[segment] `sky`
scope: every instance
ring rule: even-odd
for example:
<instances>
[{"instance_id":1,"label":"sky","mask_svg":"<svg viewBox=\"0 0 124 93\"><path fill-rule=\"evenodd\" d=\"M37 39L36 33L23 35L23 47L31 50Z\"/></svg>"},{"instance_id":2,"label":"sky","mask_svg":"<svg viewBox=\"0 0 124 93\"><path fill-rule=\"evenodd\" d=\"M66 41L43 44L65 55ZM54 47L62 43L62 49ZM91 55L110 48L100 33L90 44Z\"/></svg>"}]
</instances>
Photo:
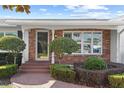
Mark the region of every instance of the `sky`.
<instances>
[{"instance_id":1,"label":"sky","mask_svg":"<svg viewBox=\"0 0 124 93\"><path fill-rule=\"evenodd\" d=\"M110 19L117 18L124 15L124 5L74 5L76 6L68 5L31 5L31 10L30 8L31 13L30 14L22 13L17 13L14 11L7 10L3 10L2 6L1 8L0 6L0 19L7 19L5 18L12 19L10 18L15 19Z\"/></svg>"}]
</instances>

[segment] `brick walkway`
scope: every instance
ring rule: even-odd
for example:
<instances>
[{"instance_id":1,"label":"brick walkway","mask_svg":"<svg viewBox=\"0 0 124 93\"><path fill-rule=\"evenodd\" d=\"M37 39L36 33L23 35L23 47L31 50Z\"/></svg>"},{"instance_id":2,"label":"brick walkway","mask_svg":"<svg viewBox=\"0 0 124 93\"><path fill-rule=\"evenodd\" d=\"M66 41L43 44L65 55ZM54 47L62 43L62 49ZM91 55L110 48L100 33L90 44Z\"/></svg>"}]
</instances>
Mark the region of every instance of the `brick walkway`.
<instances>
[{"instance_id":1,"label":"brick walkway","mask_svg":"<svg viewBox=\"0 0 124 93\"><path fill-rule=\"evenodd\" d=\"M27 85L38 85L46 83L50 80L54 80L54 79L50 77L50 74L44 73L45 74L41 73L43 74L35 73L37 74L33 73L19 73L17 74L11 78L11 82L13 82Z\"/></svg>"},{"instance_id":2,"label":"brick walkway","mask_svg":"<svg viewBox=\"0 0 124 93\"><path fill-rule=\"evenodd\" d=\"M32 88L30 87L37 88L87 88L86 86L76 85L77 84L68 83L56 80L53 79L50 75L51 74L46 73L42 74L44 73L40 74L37 73L38 74L34 73L19 73L17 74L11 78L11 83L15 85L14 86L22 88Z\"/></svg>"}]
</instances>

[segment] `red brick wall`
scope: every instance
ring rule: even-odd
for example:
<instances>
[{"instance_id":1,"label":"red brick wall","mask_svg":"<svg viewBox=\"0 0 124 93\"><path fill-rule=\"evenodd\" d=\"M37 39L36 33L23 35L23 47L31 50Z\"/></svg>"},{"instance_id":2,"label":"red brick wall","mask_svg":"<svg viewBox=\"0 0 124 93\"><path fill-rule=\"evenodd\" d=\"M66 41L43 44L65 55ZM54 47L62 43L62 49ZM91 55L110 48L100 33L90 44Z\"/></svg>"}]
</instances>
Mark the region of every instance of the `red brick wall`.
<instances>
[{"instance_id":1,"label":"red brick wall","mask_svg":"<svg viewBox=\"0 0 124 93\"><path fill-rule=\"evenodd\" d=\"M63 35L63 30L55 30L55 38L58 37L62 37Z\"/></svg>"},{"instance_id":2,"label":"red brick wall","mask_svg":"<svg viewBox=\"0 0 124 93\"><path fill-rule=\"evenodd\" d=\"M76 31L102 31L103 33L103 54L101 55L106 61L110 61L110 32L112 31L108 30L96 29L68 29L64 30L56 30L55 33L55 37L62 37L63 35L63 31L73 31L71 30ZM36 44L35 46L36 40L36 29L32 29L29 33L29 61L35 61L35 57L36 53L35 55L36 51L35 51L36 49L35 48ZM82 62L86 59L85 58L89 57L86 55L65 55L63 59L60 61L63 63L69 63L78 62ZM51 42L52 36L52 34L50 30L49 32L49 42ZM51 53L50 55L50 61L51 59Z\"/></svg>"},{"instance_id":3,"label":"red brick wall","mask_svg":"<svg viewBox=\"0 0 124 93\"><path fill-rule=\"evenodd\" d=\"M62 36L63 36L63 31L102 31L103 33L103 38L102 36L103 40L103 43L102 41L103 48L102 53L103 51L102 55L99 55L105 59L103 60L107 60L105 61L110 62L110 35L111 31L109 30L95 29L67 29L65 30L56 30L55 35L59 37ZM65 55L61 61L61 63L69 63L78 62L82 62L89 56L93 56L91 55Z\"/></svg>"},{"instance_id":4,"label":"red brick wall","mask_svg":"<svg viewBox=\"0 0 124 93\"><path fill-rule=\"evenodd\" d=\"M29 33L29 61L35 61L35 47L36 39L35 41L36 35L35 29L31 29L31 31Z\"/></svg>"},{"instance_id":5,"label":"red brick wall","mask_svg":"<svg viewBox=\"0 0 124 93\"><path fill-rule=\"evenodd\" d=\"M110 37L111 31L109 30L104 30L103 33L103 55L102 56L105 60L110 61Z\"/></svg>"}]
</instances>

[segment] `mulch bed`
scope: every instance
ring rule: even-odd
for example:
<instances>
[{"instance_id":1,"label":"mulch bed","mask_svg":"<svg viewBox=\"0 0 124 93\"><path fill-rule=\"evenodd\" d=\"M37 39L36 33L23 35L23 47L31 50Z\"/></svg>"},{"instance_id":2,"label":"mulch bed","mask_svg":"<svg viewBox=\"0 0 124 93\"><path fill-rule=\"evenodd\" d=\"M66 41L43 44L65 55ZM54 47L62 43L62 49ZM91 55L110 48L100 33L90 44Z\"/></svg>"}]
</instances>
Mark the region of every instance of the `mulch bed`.
<instances>
[{"instance_id":1,"label":"mulch bed","mask_svg":"<svg viewBox=\"0 0 124 93\"><path fill-rule=\"evenodd\" d=\"M0 78L0 85L6 85L11 84L10 79L11 78Z\"/></svg>"}]
</instances>

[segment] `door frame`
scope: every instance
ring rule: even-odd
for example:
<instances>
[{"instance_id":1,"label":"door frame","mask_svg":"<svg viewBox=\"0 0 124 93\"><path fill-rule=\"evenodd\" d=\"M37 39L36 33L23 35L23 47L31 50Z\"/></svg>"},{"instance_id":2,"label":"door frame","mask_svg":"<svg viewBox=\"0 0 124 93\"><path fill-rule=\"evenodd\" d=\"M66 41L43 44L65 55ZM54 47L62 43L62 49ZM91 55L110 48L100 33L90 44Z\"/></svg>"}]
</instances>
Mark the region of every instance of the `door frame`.
<instances>
[{"instance_id":1,"label":"door frame","mask_svg":"<svg viewBox=\"0 0 124 93\"><path fill-rule=\"evenodd\" d=\"M48 47L49 45L49 30L36 30L36 36L35 40L36 38L35 45L35 60L42 61L48 61L49 59L49 47L46 49L48 49L48 53L47 58L38 58L37 56L37 52L38 46L37 45L37 41L38 37L37 39L38 33L39 32L47 32L48 34Z\"/></svg>"}]
</instances>

